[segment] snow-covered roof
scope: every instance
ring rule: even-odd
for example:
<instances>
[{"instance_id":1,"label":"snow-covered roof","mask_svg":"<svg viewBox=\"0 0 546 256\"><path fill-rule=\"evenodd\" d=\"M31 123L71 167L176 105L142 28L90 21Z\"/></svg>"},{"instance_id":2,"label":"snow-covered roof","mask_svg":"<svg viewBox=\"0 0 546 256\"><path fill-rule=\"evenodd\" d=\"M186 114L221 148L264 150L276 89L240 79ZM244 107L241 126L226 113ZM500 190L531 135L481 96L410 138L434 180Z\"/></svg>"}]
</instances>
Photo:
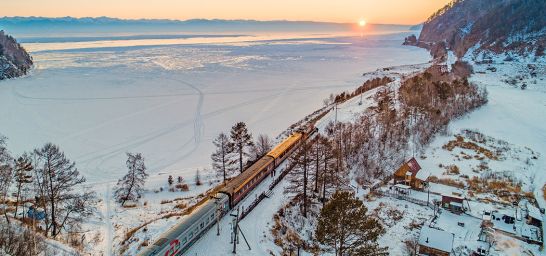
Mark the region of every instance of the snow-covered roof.
<instances>
[{"instance_id":1,"label":"snow-covered roof","mask_svg":"<svg viewBox=\"0 0 546 256\"><path fill-rule=\"evenodd\" d=\"M406 176L410 176L414 174L410 171L407 171L406 174Z\"/></svg>"},{"instance_id":2,"label":"snow-covered roof","mask_svg":"<svg viewBox=\"0 0 546 256\"><path fill-rule=\"evenodd\" d=\"M464 200L464 198L463 197L452 194L442 193L442 197L448 197L457 199Z\"/></svg>"},{"instance_id":3,"label":"snow-covered roof","mask_svg":"<svg viewBox=\"0 0 546 256\"><path fill-rule=\"evenodd\" d=\"M454 235L451 233L442 230L431 228L427 226L423 226L420 234L419 241L419 245L422 245L431 248L446 252L451 252L453 247L453 243Z\"/></svg>"},{"instance_id":4,"label":"snow-covered roof","mask_svg":"<svg viewBox=\"0 0 546 256\"><path fill-rule=\"evenodd\" d=\"M410 189L411 187L407 185L401 184L397 184L393 186L395 187L403 189Z\"/></svg>"},{"instance_id":5,"label":"snow-covered roof","mask_svg":"<svg viewBox=\"0 0 546 256\"><path fill-rule=\"evenodd\" d=\"M538 220L542 220L541 214L539 209L536 207L528 203L527 205L528 215L533 218Z\"/></svg>"},{"instance_id":6,"label":"snow-covered roof","mask_svg":"<svg viewBox=\"0 0 546 256\"><path fill-rule=\"evenodd\" d=\"M421 170L417 172L416 177L416 178L420 180L425 181L429 178L431 174L430 171L426 170Z\"/></svg>"}]
</instances>

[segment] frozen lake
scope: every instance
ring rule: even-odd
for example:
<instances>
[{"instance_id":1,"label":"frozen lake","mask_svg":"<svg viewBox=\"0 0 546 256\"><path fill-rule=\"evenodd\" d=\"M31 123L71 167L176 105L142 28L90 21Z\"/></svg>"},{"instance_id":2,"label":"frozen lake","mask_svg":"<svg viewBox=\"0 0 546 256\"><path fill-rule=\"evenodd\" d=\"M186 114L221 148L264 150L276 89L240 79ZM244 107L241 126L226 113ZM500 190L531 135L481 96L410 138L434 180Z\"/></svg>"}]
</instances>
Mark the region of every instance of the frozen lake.
<instances>
[{"instance_id":1,"label":"frozen lake","mask_svg":"<svg viewBox=\"0 0 546 256\"><path fill-rule=\"evenodd\" d=\"M246 122L254 136L264 133L274 138L291 124L320 107L331 93L354 89L363 82L362 73L389 66L427 62L430 58L426 51L419 48L400 46L408 32L393 34L333 37L329 36L235 37L227 36L208 39L180 38L130 40L111 38L54 42L47 40L24 43L34 57L36 67L28 77L0 82L0 133L8 137L8 147L16 154L31 150L48 142L58 144L90 182L115 181L125 173L125 152L143 152L150 173L168 172L189 177L193 176L196 168L209 168L213 149L212 140L219 132L228 131L235 122L242 121Z\"/></svg>"}]
</instances>

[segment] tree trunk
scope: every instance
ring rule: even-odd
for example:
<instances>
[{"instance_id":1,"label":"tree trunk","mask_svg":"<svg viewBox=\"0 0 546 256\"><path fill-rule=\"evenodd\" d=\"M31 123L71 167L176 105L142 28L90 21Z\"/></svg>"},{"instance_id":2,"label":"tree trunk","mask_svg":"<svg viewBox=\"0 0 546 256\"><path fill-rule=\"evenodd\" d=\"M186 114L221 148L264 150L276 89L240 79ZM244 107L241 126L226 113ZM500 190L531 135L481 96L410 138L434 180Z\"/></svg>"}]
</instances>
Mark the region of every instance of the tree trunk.
<instances>
[{"instance_id":1,"label":"tree trunk","mask_svg":"<svg viewBox=\"0 0 546 256\"><path fill-rule=\"evenodd\" d=\"M243 148L241 144L239 147L239 159L240 169L240 173L244 172L243 171Z\"/></svg>"},{"instance_id":2,"label":"tree trunk","mask_svg":"<svg viewBox=\"0 0 546 256\"><path fill-rule=\"evenodd\" d=\"M21 185L20 181L16 181L18 182L17 191L16 201L15 210L15 218L17 218L18 207L20 200L19 201L21 189Z\"/></svg>"},{"instance_id":3,"label":"tree trunk","mask_svg":"<svg viewBox=\"0 0 546 256\"><path fill-rule=\"evenodd\" d=\"M317 193L318 193L319 171L319 167L320 163L318 162L320 161L319 152L320 151L317 144L316 153L316 162L315 179L315 183L314 192ZM318 142L319 141L315 142L318 143Z\"/></svg>"},{"instance_id":4,"label":"tree trunk","mask_svg":"<svg viewBox=\"0 0 546 256\"><path fill-rule=\"evenodd\" d=\"M226 170L225 163L226 159L225 161L226 152L224 146L225 148L224 142L222 142L222 161L223 177L223 181L225 184L226 180Z\"/></svg>"},{"instance_id":5,"label":"tree trunk","mask_svg":"<svg viewBox=\"0 0 546 256\"><path fill-rule=\"evenodd\" d=\"M308 155L307 157L308 152L304 152L304 157L303 168L304 172L303 189L303 204L304 208L303 217L306 218L307 218L307 186L308 180L307 165Z\"/></svg>"},{"instance_id":6,"label":"tree trunk","mask_svg":"<svg viewBox=\"0 0 546 256\"><path fill-rule=\"evenodd\" d=\"M52 160L48 159L47 164L47 175L49 179L49 194L48 199L50 204L51 210L51 220L50 227L52 228L52 232L51 233L54 238L56 233L57 230L55 206L56 199L55 198L55 192L53 186L53 179L54 173L53 175L54 169L53 171L51 165L51 161ZM48 232L46 232L46 237L48 236Z\"/></svg>"}]
</instances>

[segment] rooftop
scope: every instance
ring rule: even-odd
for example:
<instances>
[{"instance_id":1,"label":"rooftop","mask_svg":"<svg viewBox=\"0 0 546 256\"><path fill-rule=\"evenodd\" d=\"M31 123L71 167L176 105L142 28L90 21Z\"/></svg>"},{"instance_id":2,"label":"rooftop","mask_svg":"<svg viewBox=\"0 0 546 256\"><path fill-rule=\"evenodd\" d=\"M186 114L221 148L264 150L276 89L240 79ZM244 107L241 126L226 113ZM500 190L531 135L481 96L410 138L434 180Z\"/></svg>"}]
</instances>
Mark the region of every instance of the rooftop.
<instances>
[{"instance_id":1,"label":"rooftop","mask_svg":"<svg viewBox=\"0 0 546 256\"><path fill-rule=\"evenodd\" d=\"M431 248L446 252L451 252L453 247L453 243L454 235L451 233L442 230L431 228L427 226L423 226L420 234L419 241L419 245L422 245Z\"/></svg>"}]
</instances>

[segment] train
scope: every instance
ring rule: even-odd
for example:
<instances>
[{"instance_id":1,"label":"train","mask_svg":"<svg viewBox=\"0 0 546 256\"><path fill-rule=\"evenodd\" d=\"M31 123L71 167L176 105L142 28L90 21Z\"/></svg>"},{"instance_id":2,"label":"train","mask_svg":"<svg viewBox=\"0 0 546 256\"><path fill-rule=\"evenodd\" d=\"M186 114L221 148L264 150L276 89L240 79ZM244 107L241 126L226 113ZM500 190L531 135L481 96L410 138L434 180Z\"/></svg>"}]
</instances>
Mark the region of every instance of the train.
<instances>
[{"instance_id":1,"label":"train","mask_svg":"<svg viewBox=\"0 0 546 256\"><path fill-rule=\"evenodd\" d=\"M189 214L183 217L181 221L172 227L153 243L142 250L138 255L141 256L172 256L181 255L185 252L208 230L213 227L215 223L237 205L242 200L259 184L269 175L305 140L317 130L311 125L306 129L297 131L293 133L270 151L264 156L255 162L242 173L213 190L215 193L210 193L208 197L199 202L197 207Z\"/></svg>"}]
</instances>

